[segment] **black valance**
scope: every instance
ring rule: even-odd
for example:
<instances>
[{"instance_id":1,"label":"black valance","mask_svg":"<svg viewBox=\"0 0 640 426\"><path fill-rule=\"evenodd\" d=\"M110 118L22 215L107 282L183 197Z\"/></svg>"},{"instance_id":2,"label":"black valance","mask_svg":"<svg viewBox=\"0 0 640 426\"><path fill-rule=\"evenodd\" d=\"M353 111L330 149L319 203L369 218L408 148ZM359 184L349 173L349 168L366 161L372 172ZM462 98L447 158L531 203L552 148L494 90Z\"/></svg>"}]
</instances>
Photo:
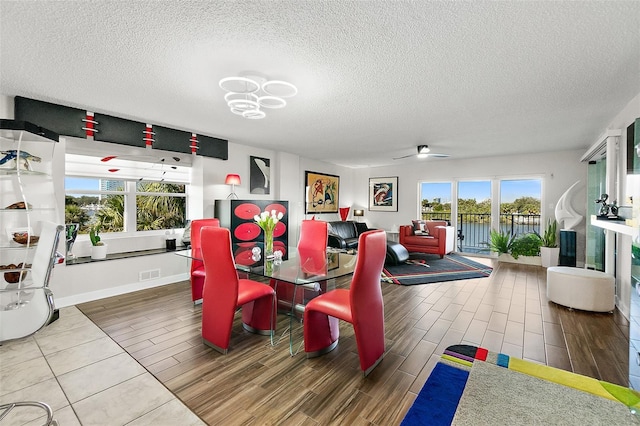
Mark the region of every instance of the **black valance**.
<instances>
[{"instance_id":1,"label":"black valance","mask_svg":"<svg viewBox=\"0 0 640 426\"><path fill-rule=\"evenodd\" d=\"M34 123L62 135L84 138L88 135L99 141L142 147L150 144L152 148L168 151L188 154L194 152L198 155L226 160L228 159L228 141L213 137L189 132L98 113L89 112L85 110L27 98L16 96L14 100L15 119Z\"/></svg>"}]
</instances>

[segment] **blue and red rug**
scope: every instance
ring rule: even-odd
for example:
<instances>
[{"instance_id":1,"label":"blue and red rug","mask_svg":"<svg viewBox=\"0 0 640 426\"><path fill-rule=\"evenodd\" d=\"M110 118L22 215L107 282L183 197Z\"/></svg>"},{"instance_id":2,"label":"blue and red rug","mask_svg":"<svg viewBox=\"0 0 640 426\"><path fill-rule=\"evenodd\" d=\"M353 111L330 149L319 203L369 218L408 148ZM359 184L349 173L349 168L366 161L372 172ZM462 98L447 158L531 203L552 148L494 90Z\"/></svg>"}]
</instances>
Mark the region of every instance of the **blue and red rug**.
<instances>
[{"instance_id":1,"label":"blue and red rug","mask_svg":"<svg viewBox=\"0 0 640 426\"><path fill-rule=\"evenodd\" d=\"M403 285L429 284L438 282L460 280L478 278L484 278L490 276L492 268L488 266L456 254L445 255L442 259L437 255L418 253L411 253L410 258L407 262L396 266L385 266L382 272L381 281L394 284Z\"/></svg>"}]
</instances>

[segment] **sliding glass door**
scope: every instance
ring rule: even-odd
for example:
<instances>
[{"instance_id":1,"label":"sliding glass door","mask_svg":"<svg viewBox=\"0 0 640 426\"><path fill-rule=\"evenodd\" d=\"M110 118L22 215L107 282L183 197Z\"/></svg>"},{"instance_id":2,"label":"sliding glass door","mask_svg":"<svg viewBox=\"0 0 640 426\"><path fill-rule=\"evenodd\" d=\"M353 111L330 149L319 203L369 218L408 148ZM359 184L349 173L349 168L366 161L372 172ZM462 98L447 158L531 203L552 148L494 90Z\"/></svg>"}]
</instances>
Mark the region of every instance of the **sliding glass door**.
<instances>
[{"instance_id":1,"label":"sliding glass door","mask_svg":"<svg viewBox=\"0 0 640 426\"><path fill-rule=\"evenodd\" d=\"M489 241L489 236L491 225L491 210L492 204L491 181L462 181L458 183L457 212L457 225L459 242L458 247L459 251L475 253L487 251L485 243Z\"/></svg>"},{"instance_id":2,"label":"sliding glass door","mask_svg":"<svg viewBox=\"0 0 640 426\"><path fill-rule=\"evenodd\" d=\"M427 220L446 220L451 222L452 192L452 184L449 182L423 182L421 186L420 206L421 218Z\"/></svg>"},{"instance_id":3,"label":"sliding glass door","mask_svg":"<svg viewBox=\"0 0 640 426\"><path fill-rule=\"evenodd\" d=\"M541 197L542 185L541 179L520 179L508 180L500 180L500 229L513 235L516 235L535 232L539 234L540 230Z\"/></svg>"},{"instance_id":4,"label":"sliding glass door","mask_svg":"<svg viewBox=\"0 0 640 426\"><path fill-rule=\"evenodd\" d=\"M542 179L537 178L529 179L510 179L474 180L450 182L424 182L420 183L419 216L424 220L448 220L452 226L456 227L458 240L457 251L472 253L488 253L487 248L491 229L499 229L512 235L534 232L540 233L540 220L542 189Z\"/></svg>"},{"instance_id":5,"label":"sliding glass door","mask_svg":"<svg viewBox=\"0 0 640 426\"><path fill-rule=\"evenodd\" d=\"M605 238L604 229L592 226L590 220L586 220L586 260L585 267L589 269L593 269L604 272L605 268L604 262L605 258ZM600 198L602 193L606 193L606 157L589 163L588 167L587 188L587 200L596 200ZM600 205L590 201L587 205L587 210L586 217L589 218L593 215L598 215Z\"/></svg>"}]
</instances>

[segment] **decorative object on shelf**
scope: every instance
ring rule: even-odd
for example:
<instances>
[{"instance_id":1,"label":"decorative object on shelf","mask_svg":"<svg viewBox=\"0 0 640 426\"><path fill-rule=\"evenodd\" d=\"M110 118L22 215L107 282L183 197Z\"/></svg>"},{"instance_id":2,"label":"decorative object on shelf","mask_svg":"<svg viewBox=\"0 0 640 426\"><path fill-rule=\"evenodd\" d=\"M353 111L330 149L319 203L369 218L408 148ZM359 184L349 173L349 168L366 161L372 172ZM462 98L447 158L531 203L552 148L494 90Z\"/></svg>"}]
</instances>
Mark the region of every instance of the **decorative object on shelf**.
<instances>
[{"instance_id":1,"label":"decorative object on shelf","mask_svg":"<svg viewBox=\"0 0 640 426\"><path fill-rule=\"evenodd\" d=\"M31 235L27 232L14 232L13 235L13 240L18 243L20 244L27 245L34 245L38 242L39 238L39 236Z\"/></svg>"},{"instance_id":2,"label":"decorative object on shelf","mask_svg":"<svg viewBox=\"0 0 640 426\"><path fill-rule=\"evenodd\" d=\"M171 231L167 230L166 232L165 230L165 242L166 250L168 250L172 251L176 250L176 239L175 230L171 230Z\"/></svg>"},{"instance_id":3,"label":"decorative object on shelf","mask_svg":"<svg viewBox=\"0 0 640 426\"><path fill-rule=\"evenodd\" d=\"M608 199L608 194L602 194L599 199L595 200L595 204L601 204L599 211L598 218L614 219L612 220L618 219L618 208L616 200L610 204L605 203Z\"/></svg>"},{"instance_id":4,"label":"decorative object on shelf","mask_svg":"<svg viewBox=\"0 0 640 426\"><path fill-rule=\"evenodd\" d=\"M576 186L581 182L579 180L569 187L560 198L555 208L555 218L559 225L561 225L561 229L571 230L582 221L583 217L575 211L571 204L571 200L574 194Z\"/></svg>"},{"instance_id":5,"label":"decorative object on shelf","mask_svg":"<svg viewBox=\"0 0 640 426\"><path fill-rule=\"evenodd\" d=\"M101 224L98 223L90 229L90 240L92 244L91 257L93 259L99 260L100 259L105 259L107 254L107 245L102 241L99 235L101 228Z\"/></svg>"},{"instance_id":6,"label":"decorative object on shelf","mask_svg":"<svg viewBox=\"0 0 640 426\"><path fill-rule=\"evenodd\" d=\"M31 268L31 264L26 264L23 269L23 263L19 263L18 265L13 264L5 265L0 265L0 270L13 270L10 272L4 272L4 278L6 282L11 284L16 283L25 279L27 274L27 270L25 269ZM12 271L17 270L19 271Z\"/></svg>"},{"instance_id":7,"label":"decorative object on shelf","mask_svg":"<svg viewBox=\"0 0 640 426\"><path fill-rule=\"evenodd\" d=\"M398 176L394 177L372 178L369 179L369 211L380 211L397 212L398 210L397 196L398 180Z\"/></svg>"},{"instance_id":8,"label":"decorative object on shelf","mask_svg":"<svg viewBox=\"0 0 640 426\"><path fill-rule=\"evenodd\" d=\"M233 76L221 79L219 83L220 88L227 92L224 97L231 112L248 119L261 119L266 117L266 113L261 108L275 109L284 108L287 103L285 99L296 95L298 91L294 85L285 81L275 80L268 80L262 77L256 76L245 77L241 76Z\"/></svg>"},{"instance_id":9,"label":"decorative object on shelf","mask_svg":"<svg viewBox=\"0 0 640 426\"><path fill-rule=\"evenodd\" d=\"M15 159L15 165L10 168L16 170L20 169L25 170L32 171L31 161L36 162L41 162L41 158L31 154L25 151L11 150L5 151L0 151L0 154L4 154L4 158L0 158L0 166L1 166L10 161Z\"/></svg>"},{"instance_id":10,"label":"decorative object on shelf","mask_svg":"<svg viewBox=\"0 0 640 426\"><path fill-rule=\"evenodd\" d=\"M79 223L71 223L65 225L65 231L66 253L66 259L74 259L75 257L72 252L72 249L78 234L79 227Z\"/></svg>"},{"instance_id":11,"label":"decorative object on shelf","mask_svg":"<svg viewBox=\"0 0 640 426\"><path fill-rule=\"evenodd\" d=\"M273 233L277 224L283 216L283 213L272 209L271 212L267 211L262 212L260 215L255 215L254 219L256 223L264 232L264 250L265 260L272 259L274 254L273 247Z\"/></svg>"},{"instance_id":12,"label":"decorative object on shelf","mask_svg":"<svg viewBox=\"0 0 640 426\"><path fill-rule=\"evenodd\" d=\"M253 247L251 251L252 253L252 260L255 262L259 262L257 261L261 260L261 251L260 247Z\"/></svg>"},{"instance_id":13,"label":"decorative object on shelf","mask_svg":"<svg viewBox=\"0 0 640 426\"><path fill-rule=\"evenodd\" d=\"M342 207L344 208L339 208L339 211L342 222L347 220L350 209L350 207Z\"/></svg>"},{"instance_id":14,"label":"decorative object on shelf","mask_svg":"<svg viewBox=\"0 0 640 426\"><path fill-rule=\"evenodd\" d=\"M239 175L237 174L227 174L225 180L225 184L233 186L231 192L227 198L228 199L238 199L238 197L236 193L235 192L235 185L239 185L241 184L241 180Z\"/></svg>"},{"instance_id":15,"label":"decorative object on shelf","mask_svg":"<svg viewBox=\"0 0 640 426\"><path fill-rule=\"evenodd\" d=\"M250 194L270 194L270 159L250 156Z\"/></svg>"},{"instance_id":16,"label":"decorative object on shelf","mask_svg":"<svg viewBox=\"0 0 640 426\"><path fill-rule=\"evenodd\" d=\"M305 195L306 205L305 214L320 213L338 213L339 197L339 176L332 175L309 171L305 171Z\"/></svg>"},{"instance_id":17,"label":"decorative object on shelf","mask_svg":"<svg viewBox=\"0 0 640 426\"><path fill-rule=\"evenodd\" d=\"M4 208L7 210L11 210L13 209L20 210L30 209L32 208L31 204L26 203L22 201L21 201L14 203Z\"/></svg>"}]
</instances>

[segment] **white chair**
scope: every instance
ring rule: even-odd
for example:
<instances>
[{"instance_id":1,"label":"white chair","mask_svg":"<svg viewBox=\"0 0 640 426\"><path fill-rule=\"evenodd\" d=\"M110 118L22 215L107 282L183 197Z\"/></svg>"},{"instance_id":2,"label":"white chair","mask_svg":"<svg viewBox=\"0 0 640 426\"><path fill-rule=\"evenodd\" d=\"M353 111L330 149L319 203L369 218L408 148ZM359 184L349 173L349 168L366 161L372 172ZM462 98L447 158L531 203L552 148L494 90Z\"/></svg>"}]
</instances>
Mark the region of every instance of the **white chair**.
<instances>
[{"instance_id":1,"label":"white chair","mask_svg":"<svg viewBox=\"0 0 640 426\"><path fill-rule=\"evenodd\" d=\"M48 287L52 269L56 261L57 254L56 250L61 233L65 227L49 222L43 222L39 241L37 245L31 267L28 271L25 279L13 284L4 284L0 290L0 343L29 336L33 334L50 322L54 309L53 296Z\"/></svg>"},{"instance_id":2,"label":"white chair","mask_svg":"<svg viewBox=\"0 0 640 426\"><path fill-rule=\"evenodd\" d=\"M24 280L20 277L19 282L8 284L4 280L0 280L3 284L0 288L0 347L4 342L29 336L37 332L49 323L54 311L53 295L48 287L52 269L58 258L57 248L61 232L64 230L64 226L49 222L42 222L40 238L34 254L31 269L27 270L27 275ZM44 425L55 425L59 424L53 418L53 412L50 406L45 403L36 401L20 401L0 405L0 421L9 415L12 410L19 407L37 407L43 409L46 414L46 419Z\"/></svg>"}]
</instances>

